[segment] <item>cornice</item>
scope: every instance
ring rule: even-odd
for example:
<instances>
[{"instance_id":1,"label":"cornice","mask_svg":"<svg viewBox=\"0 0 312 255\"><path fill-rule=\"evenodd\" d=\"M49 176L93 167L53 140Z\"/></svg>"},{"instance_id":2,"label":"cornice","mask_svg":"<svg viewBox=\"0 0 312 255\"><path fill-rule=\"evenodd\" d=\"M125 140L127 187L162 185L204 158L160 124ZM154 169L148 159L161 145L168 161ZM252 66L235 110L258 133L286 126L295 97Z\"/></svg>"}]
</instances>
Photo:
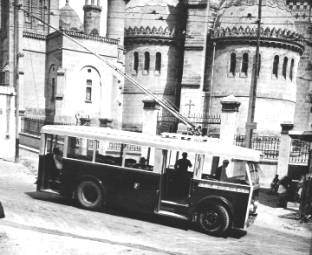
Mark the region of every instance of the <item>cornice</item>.
<instances>
[{"instance_id":1,"label":"cornice","mask_svg":"<svg viewBox=\"0 0 312 255\"><path fill-rule=\"evenodd\" d=\"M47 38L50 39L57 36L62 35L62 33L64 33L69 36L76 38L96 41L108 43L117 45L119 42L119 40L115 39L113 39L101 36L88 35L83 33L75 32L76 31L61 30L61 32L57 31L53 33L48 35Z\"/></svg>"},{"instance_id":2,"label":"cornice","mask_svg":"<svg viewBox=\"0 0 312 255\"><path fill-rule=\"evenodd\" d=\"M141 26L140 28L135 26L136 27L130 27L126 29L125 30L125 39L126 43L135 42L140 42L161 43L172 43L176 38L176 36L175 31L171 31L167 26L166 28L160 27L158 28L154 27L150 28L149 26L145 27Z\"/></svg>"},{"instance_id":3,"label":"cornice","mask_svg":"<svg viewBox=\"0 0 312 255\"><path fill-rule=\"evenodd\" d=\"M267 27L260 30L260 43L263 45L269 46L271 43L273 47L289 48L302 54L304 50L303 38L301 34L285 29L279 29ZM242 27L233 27L219 28L215 29L211 35L211 39L214 41L224 42L249 43L254 43L257 39L257 30L254 28L248 26L244 28Z\"/></svg>"},{"instance_id":4,"label":"cornice","mask_svg":"<svg viewBox=\"0 0 312 255\"><path fill-rule=\"evenodd\" d=\"M41 40L46 40L47 36L45 35L32 32L27 31L23 31L23 37L36 39Z\"/></svg>"}]
</instances>

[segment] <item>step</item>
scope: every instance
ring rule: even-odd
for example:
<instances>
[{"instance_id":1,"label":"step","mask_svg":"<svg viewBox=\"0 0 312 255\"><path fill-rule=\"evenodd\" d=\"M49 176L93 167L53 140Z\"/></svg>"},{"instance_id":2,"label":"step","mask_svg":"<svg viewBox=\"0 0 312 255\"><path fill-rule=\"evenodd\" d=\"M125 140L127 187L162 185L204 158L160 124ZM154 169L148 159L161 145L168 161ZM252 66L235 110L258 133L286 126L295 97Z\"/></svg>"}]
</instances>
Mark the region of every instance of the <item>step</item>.
<instances>
[{"instance_id":1,"label":"step","mask_svg":"<svg viewBox=\"0 0 312 255\"><path fill-rule=\"evenodd\" d=\"M60 193L54 190L50 189L40 189L40 192L43 192L52 193L56 195L60 195Z\"/></svg>"},{"instance_id":2,"label":"step","mask_svg":"<svg viewBox=\"0 0 312 255\"><path fill-rule=\"evenodd\" d=\"M161 204L168 205L170 205L178 207L183 207L188 208L189 206L189 204L187 203L181 203L174 201L165 200L161 200Z\"/></svg>"},{"instance_id":3,"label":"step","mask_svg":"<svg viewBox=\"0 0 312 255\"><path fill-rule=\"evenodd\" d=\"M154 213L159 215L164 216L170 217L183 220L189 220L189 218L184 215L178 214L173 212L162 210L158 210L160 211L154 211Z\"/></svg>"}]
</instances>

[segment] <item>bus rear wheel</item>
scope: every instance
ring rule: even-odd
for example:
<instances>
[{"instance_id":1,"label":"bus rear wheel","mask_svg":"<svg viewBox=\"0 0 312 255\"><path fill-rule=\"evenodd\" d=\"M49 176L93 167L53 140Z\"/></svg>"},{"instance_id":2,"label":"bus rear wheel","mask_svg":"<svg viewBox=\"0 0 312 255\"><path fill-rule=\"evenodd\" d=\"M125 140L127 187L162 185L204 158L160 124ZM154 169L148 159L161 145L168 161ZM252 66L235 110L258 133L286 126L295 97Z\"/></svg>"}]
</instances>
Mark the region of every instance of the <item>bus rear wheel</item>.
<instances>
[{"instance_id":1,"label":"bus rear wheel","mask_svg":"<svg viewBox=\"0 0 312 255\"><path fill-rule=\"evenodd\" d=\"M212 235L224 235L229 228L230 224L230 217L228 211L223 205L219 204L214 204L212 205L207 205L200 209L198 219L198 223L201 230L206 233Z\"/></svg>"},{"instance_id":2,"label":"bus rear wheel","mask_svg":"<svg viewBox=\"0 0 312 255\"><path fill-rule=\"evenodd\" d=\"M80 206L86 209L93 210L97 210L101 209L104 205L104 201L105 202L103 189L96 181L90 180L83 180L78 184L76 192L77 201Z\"/></svg>"}]
</instances>

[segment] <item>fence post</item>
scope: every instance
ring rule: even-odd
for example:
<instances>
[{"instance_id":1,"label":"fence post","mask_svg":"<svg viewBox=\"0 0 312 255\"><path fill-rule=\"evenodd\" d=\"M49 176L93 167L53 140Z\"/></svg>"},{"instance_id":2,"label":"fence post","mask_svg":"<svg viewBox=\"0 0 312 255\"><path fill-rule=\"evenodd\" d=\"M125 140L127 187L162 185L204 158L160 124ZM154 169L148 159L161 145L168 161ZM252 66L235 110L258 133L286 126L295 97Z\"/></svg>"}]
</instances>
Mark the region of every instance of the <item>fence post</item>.
<instances>
[{"instance_id":1,"label":"fence post","mask_svg":"<svg viewBox=\"0 0 312 255\"><path fill-rule=\"evenodd\" d=\"M159 109L160 109L158 104L155 100L148 97L142 100L144 104L143 120L142 133L150 134L152 135L156 135L157 133L157 122Z\"/></svg>"},{"instance_id":2,"label":"fence post","mask_svg":"<svg viewBox=\"0 0 312 255\"><path fill-rule=\"evenodd\" d=\"M281 126L282 129L281 134L279 152L278 162L277 173L278 174L280 178L287 175L288 173L288 168L290 156L291 142L291 138L289 135L289 131L293 129L294 125L291 123L282 123Z\"/></svg>"},{"instance_id":3,"label":"fence post","mask_svg":"<svg viewBox=\"0 0 312 255\"><path fill-rule=\"evenodd\" d=\"M221 118L220 135L220 139L224 142L231 144L235 143L234 142L234 139L237 127L237 120L239 109L241 103L237 100L237 98L232 95L227 97L226 97L221 100L222 108Z\"/></svg>"}]
</instances>

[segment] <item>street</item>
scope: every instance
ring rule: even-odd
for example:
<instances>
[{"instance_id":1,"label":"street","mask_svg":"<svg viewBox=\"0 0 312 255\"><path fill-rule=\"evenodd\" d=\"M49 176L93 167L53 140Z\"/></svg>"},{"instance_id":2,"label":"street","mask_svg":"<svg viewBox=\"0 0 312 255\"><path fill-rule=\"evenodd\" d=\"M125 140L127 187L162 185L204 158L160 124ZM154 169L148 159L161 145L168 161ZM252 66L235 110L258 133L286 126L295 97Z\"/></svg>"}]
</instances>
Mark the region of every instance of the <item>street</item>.
<instances>
[{"instance_id":1,"label":"street","mask_svg":"<svg viewBox=\"0 0 312 255\"><path fill-rule=\"evenodd\" d=\"M0 254L6 255L33 254L165 254L284 254L309 254L311 242L311 231L308 224L301 223L294 218L294 211L271 207L264 204L260 205L258 217L253 225L249 228L247 233L235 231L227 238L209 236L199 232L193 227L185 223L165 218L135 215L124 212L116 212L112 211L105 213L83 210L74 206L53 194L35 192L35 166L31 167L31 163L25 165L0 161L0 199L5 209L6 217L0 220Z\"/></svg>"}]
</instances>

